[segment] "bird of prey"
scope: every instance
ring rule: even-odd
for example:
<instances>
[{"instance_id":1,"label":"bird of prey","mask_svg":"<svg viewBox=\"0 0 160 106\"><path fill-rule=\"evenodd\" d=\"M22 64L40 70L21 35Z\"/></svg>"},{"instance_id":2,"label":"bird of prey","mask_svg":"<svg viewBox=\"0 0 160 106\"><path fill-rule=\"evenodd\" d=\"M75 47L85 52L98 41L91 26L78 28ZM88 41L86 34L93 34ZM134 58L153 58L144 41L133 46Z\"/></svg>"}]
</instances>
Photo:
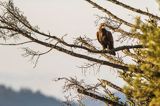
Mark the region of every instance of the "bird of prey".
<instances>
[{"instance_id":1,"label":"bird of prey","mask_svg":"<svg viewBox=\"0 0 160 106\"><path fill-rule=\"evenodd\" d=\"M114 48L114 44L113 37L111 32L105 29L106 25L105 23L101 23L99 27L99 30L97 32L97 38L100 44L102 45L104 51L106 48L108 49L111 50ZM114 55L116 55L114 50L113 52L112 50L111 54Z\"/></svg>"}]
</instances>

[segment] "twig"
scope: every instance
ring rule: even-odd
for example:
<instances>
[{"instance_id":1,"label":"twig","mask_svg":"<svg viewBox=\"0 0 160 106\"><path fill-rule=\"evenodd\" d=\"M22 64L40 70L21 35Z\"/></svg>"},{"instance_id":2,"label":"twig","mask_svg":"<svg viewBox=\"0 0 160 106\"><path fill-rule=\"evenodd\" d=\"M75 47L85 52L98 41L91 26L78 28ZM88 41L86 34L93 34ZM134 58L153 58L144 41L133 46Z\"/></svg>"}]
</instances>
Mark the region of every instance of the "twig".
<instances>
[{"instance_id":1,"label":"twig","mask_svg":"<svg viewBox=\"0 0 160 106\"><path fill-rule=\"evenodd\" d=\"M26 44L34 42L32 41L25 41L27 42L17 43L11 43L7 44L3 43L0 43L0 45L7 46L16 46Z\"/></svg>"}]
</instances>

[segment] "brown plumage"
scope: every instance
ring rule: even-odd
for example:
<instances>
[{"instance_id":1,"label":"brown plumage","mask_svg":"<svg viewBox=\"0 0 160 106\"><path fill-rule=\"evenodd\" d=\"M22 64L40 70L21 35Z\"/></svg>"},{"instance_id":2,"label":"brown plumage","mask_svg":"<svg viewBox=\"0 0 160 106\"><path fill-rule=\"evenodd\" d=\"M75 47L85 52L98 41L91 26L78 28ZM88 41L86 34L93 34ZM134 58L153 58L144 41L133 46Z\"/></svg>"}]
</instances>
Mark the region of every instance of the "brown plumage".
<instances>
[{"instance_id":1,"label":"brown plumage","mask_svg":"<svg viewBox=\"0 0 160 106\"><path fill-rule=\"evenodd\" d=\"M109 31L108 31L105 29L106 25L105 23L101 23L99 29L97 33L97 38L100 44L102 45L103 49L107 49L106 48L110 50L114 48L114 43L112 33ZM116 55L115 54L114 50L113 52L111 52L112 55Z\"/></svg>"}]
</instances>

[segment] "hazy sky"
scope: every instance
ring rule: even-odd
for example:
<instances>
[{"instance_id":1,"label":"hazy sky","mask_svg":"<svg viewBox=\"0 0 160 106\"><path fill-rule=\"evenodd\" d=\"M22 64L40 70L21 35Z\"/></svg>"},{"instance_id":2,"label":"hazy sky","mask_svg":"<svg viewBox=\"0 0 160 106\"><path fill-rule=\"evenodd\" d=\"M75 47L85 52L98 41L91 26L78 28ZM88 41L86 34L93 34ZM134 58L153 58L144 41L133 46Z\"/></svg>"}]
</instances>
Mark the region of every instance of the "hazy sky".
<instances>
[{"instance_id":1,"label":"hazy sky","mask_svg":"<svg viewBox=\"0 0 160 106\"><path fill-rule=\"evenodd\" d=\"M66 54L55 51L41 57L36 68L33 68L33 64L29 60L29 58L25 58L20 55L23 54L21 47L8 47L0 46L0 52L1 50L0 59L1 57L0 66L0 84L5 84L14 88L17 89L24 87L30 88L34 90L40 90L47 95L55 96L61 98L64 96L61 88L63 84L62 82L57 82L51 81L57 77L70 76L75 77L87 79L86 78L82 71L78 66L82 66L85 61L66 55ZM96 38L95 34L97 29L97 27L94 22L96 19L95 14L102 14L102 13L89 4L83 0L14 0L16 6L20 8L24 13L25 16L27 16L29 21L34 25L38 25L43 32L49 32L54 35L58 36L62 36L67 33L69 38L74 38L80 36L86 35L93 38ZM119 85L123 85L122 81L118 79L118 76L115 70L114 71L107 67L102 67L100 72L97 74L91 71L87 72L87 78L91 78L88 82L96 81L97 78L104 78L115 83ZM150 12L157 14L158 7L154 0L120 0L129 4L142 9L146 10L146 7L148 7ZM100 1L99 3L116 14L121 15L121 17L133 22L134 16L128 13L124 12L124 10L110 3L105 0L95 0ZM96 45L99 46L101 45Z\"/></svg>"}]
</instances>

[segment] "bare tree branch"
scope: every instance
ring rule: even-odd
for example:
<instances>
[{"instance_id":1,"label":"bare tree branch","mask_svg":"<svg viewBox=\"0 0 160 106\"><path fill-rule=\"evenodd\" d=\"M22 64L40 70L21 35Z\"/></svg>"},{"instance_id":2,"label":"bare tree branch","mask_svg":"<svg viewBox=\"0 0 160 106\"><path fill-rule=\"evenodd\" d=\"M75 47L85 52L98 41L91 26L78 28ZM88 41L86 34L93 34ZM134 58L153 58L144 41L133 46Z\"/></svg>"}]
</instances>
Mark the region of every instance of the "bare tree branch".
<instances>
[{"instance_id":1,"label":"bare tree branch","mask_svg":"<svg viewBox=\"0 0 160 106\"><path fill-rule=\"evenodd\" d=\"M134 35L138 35L136 34L141 35L140 33L134 33L128 32L120 28L114 28L113 26L106 24L106 26L115 32L118 32L122 34L122 36L135 37Z\"/></svg>"},{"instance_id":2,"label":"bare tree branch","mask_svg":"<svg viewBox=\"0 0 160 106\"><path fill-rule=\"evenodd\" d=\"M105 87L108 85L109 86L123 93L123 92L122 88L121 88L114 84L106 80L102 79L98 79L101 83L102 86Z\"/></svg>"},{"instance_id":3,"label":"bare tree branch","mask_svg":"<svg viewBox=\"0 0 160 106\"><path fill-rule=\"evenodd\" d=\"M131 46L127 45L126 46L122 46L115 48L111 50L107 50L97 51L91 51L94 53L109 53L113 51L116 51L124 50L128 49L126 50L130 49L143 48L147 48L145 46L141 45L129 45Z\"/></svg>"},{"instance_id":4,"label":"bare tree branch","mask_svg":"<svg viewBox=\"0 0 160 106\"><path fill-rule=\"evenodd\" d=\"M118 106L127 106L123 103L121 103L118 101L112 100L106 97L100 96L96 93L99 93L94 90L97 89L98 86L100 86L100 84L96 84L96 85L92 87L86 85L85 86L83 81L80 82L76 80L78 79L71 78L69 79L65 77L61 77L63 78L59 78L54 81L64 80L67 81L65 86L63 87L67 90L68 90L72 88L72 89L76 89L78 93L91 97L95 99L97 99L111 105Z\"/></svg>"},{"instance_id":5,"label":"bare tree branch","mask_svg":"<svg viewBox=\"0 0 160 106\"><path fill-rule=\"evenodd\" d=\"M104 97L102 97L91 92L87 91L83 89L77 89L77 92L82 94L85 95L86 95L95 99L101 100L102 101L111 105L118 106L127 106L125 104L121 104L117 102L111 100Z\"/></svg>"},{"instance_id":6,"label":"bare tree branch","mask_svg":"<svg viewBox=\"0 0 160 106\"><path fill-rule=\"evenodd\" d=\"M111 63L107 61L101 60L94 58L84 55L77 53L74 52L61 47L59 47L59 46L44 42L34 38L30 35L29 36L28 32L23 31L19 29L15 29L6 27L5 29L11 30L17 32L27 38L30 39L30 40L42 45L47 47L56 49L57 50L70 55L73 56L85 59L86 60L87 60L99 63L103 65L107 65L112 67L115 68L121 69L125 71L129 70L128 69L128 67L112 63Z\"/></svg>"},{"instance_id":7,"label":"bare tree branch","mask_svg":"<svg viewBox=\"0 0 160 106\"><path fill-rule=\"evenodd\" d=\"M122 19L111 13L111 12L104 8L99 5L91 0L84 0L88 2L97 8L110 16L115 19L121 22L130 27L134 27L134 25Z\"/></svg>"},{"instance_id":8,"label":"bare tree branch","mask_svg":"<svg viewBox=\"0 0 160 106\"><path fill-rule=\"evenodd\" d=\"M152 14L148 12L143 11L139 9L134 8L119 1L115 0L107 0L105 1L109 1L113 3L123 7L132 11L145 15L156 19L160 20L160 17Z\"/></svg>"}]
</instances>

